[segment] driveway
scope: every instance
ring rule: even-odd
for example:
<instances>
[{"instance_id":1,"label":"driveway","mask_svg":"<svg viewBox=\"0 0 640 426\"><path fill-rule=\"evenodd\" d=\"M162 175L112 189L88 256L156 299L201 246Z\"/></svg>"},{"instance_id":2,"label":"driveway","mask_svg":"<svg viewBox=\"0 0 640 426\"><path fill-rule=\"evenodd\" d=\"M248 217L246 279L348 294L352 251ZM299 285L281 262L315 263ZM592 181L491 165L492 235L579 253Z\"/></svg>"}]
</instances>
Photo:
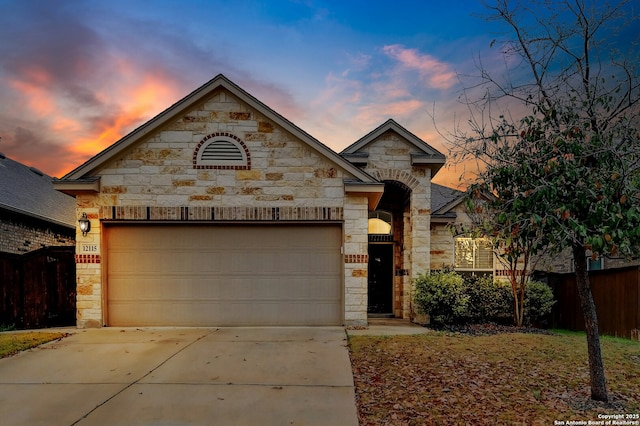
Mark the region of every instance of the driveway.
<instances>
[{"instance_id":1,"label":"driveway","mask_svg":"<svg viewBox=\"0 0 640 426\"><path fill-rule=\"evenodd\" d=\"M344 329L339 327L287 328L113 328L78 330L66 338L0 361L0 418L3 425L123 425L127 424L180 425L358 425L353 382Z\"/></svg>"}]
</instances>

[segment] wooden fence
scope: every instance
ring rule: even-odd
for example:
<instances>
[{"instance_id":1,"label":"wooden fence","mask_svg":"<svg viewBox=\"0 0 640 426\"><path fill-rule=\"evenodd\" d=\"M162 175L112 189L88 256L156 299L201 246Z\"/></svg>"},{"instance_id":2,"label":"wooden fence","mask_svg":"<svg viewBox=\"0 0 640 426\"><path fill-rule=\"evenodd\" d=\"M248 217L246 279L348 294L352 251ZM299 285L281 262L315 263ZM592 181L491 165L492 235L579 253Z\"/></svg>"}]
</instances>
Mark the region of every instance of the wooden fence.
<instances>
[{"instance_id":1,"label":"wooden fence","mask_svg":"<svg viewBox=\"0 0 640 426\"><path fill-rule=\"evenodd\" d=\"M49 247L21 255L0 253L0 326L13 326L19 329L39 328L75 325L76 305L76 282L74 257L75 247Z\"/></svg>"},{"instance_id":2,"label":"wooden fence","mask_svg":"<svg viewBox=\"0 0 640 426\"><path fill-rule=\"evenodd\" d=\"M589 272L591 287L597 313L600 333L615 336L640 340L640 270L638 266L623 268ZM578 296L574 274L557 274L551 273L547 275L548 284L552 287L557 302L553 309L551 323L552 327L580 331L584 331L584 320Z\"/></svg>"}]
</instances>

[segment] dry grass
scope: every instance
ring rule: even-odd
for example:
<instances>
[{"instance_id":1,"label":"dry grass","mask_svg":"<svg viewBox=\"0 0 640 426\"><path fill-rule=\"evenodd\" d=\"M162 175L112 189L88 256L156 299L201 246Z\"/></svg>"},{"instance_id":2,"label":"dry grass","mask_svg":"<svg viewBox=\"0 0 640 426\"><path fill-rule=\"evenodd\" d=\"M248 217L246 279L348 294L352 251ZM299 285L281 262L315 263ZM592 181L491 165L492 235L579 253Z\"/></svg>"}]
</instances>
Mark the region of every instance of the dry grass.
<instances>
[{"instance_id":1,"label":"dry grass","mask_svg":"<svg viewBox=\"0 0 640 426\"><path fill-rule=\"evenodd\" d=\"M21 351L35 347L45 343L65 337L68 334L57 332L13 332L9 333L0 333L0 358L11 356Z\"/></svg>"},{"instance_id":2,"label":"dry grass","mask_svg":"<svg viewBox=\"0 0 640 426\"><path fill-rule=\"evenodd\" d=\"M571 333L551 335L513 333L477 336L454 333L433 332L427 335L383 337L353 336L349 338L360 425L406 425L507 424L548 425L558 421L581 421L598 420L598 414L640 414L640 342L603 337L602 343L607 381L611 400L608 405L589 400L589 377L585 334Z\"/></svg>"}]
</instances>

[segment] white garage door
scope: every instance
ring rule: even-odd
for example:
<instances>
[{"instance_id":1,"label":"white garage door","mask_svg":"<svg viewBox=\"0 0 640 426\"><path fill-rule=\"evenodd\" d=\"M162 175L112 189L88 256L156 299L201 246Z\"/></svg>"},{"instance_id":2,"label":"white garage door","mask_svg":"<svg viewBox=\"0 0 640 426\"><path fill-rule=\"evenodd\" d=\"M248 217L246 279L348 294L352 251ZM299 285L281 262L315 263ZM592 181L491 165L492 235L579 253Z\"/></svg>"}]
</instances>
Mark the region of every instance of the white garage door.
<instances>
[{"instance_id":1,"label":"white garage door","mask_svg":"<svg viewBox=\"0 0 640 426\"><path fill-rule=\"evenodd\" d=\"M182 225L116 226L106 226L107 248L107 288L108 324L112 326L215 326L238 325L337 325L342 323L342 290L341 227L334 225L300 226L214 226Z\"/></svg>"}]
</instances>

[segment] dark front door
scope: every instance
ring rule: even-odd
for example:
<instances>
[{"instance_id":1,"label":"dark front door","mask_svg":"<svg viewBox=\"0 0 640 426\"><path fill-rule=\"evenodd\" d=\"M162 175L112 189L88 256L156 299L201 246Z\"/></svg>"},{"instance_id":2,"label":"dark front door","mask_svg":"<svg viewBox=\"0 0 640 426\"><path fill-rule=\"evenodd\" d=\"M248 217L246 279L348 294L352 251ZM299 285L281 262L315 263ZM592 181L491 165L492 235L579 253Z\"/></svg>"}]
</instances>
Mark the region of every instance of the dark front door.
<instances>
[{"instance_id":1,"label":"dark front door","mask_svg":"<svg viewBox=\"0 0 640 426\"><path fill-rule=\"evenodd\" d=\"M369 244L368 286L368 313L373 314L393 314L393 244Z\"/></svg>"}]
</instances>

